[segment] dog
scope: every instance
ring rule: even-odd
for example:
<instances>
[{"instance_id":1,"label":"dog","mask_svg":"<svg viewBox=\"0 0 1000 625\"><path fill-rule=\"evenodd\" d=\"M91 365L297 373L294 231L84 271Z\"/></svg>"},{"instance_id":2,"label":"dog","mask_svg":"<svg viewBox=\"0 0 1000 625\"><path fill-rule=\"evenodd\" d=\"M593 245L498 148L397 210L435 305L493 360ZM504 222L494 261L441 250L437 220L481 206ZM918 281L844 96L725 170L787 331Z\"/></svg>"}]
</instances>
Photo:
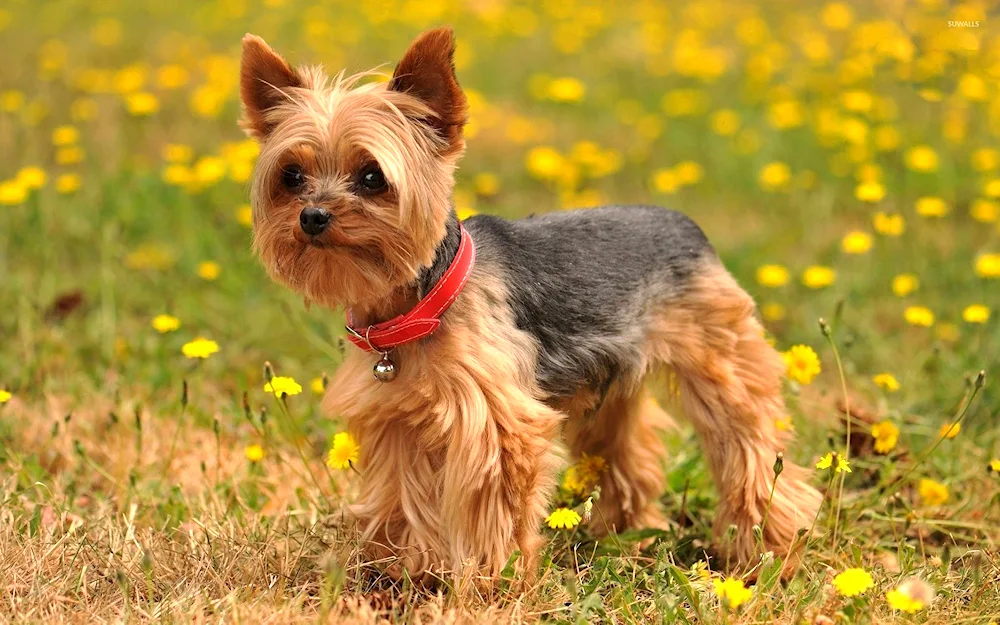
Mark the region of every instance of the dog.
<instances>
[{"instance_id":1,"label":"dog","mask_svg":"<svg viewBox=\"0 0 1000 625\"><path fill-rule=\"evenodd\" d=\"M779 480L772 467L788 436L774 425L786 416L782 395L784 360L766 341L751 298L729 274L699 227L683 214L655 206L612 206L550 213L512 221L481 214L459 222L452 201L455 171L463 152L467 102L455 76L453 31L443 28L425 32L411 44L388 82L364 81L367 75L327 77L320 68L293 68L259 38L249 34L242 41L241 79L242 125L262 148L252 180L253 246L270 278L317 304L347 311L349 350L330 382L323 410L343 418L360 445L361 493L351 508L371 557L393 559L392 572L418 578L465 570L496 580L516 549L526 576L537 570L543 520L565 456L598 455L607 463L589 530L596 535L665 523L657 500L664 489L662 430L671 420L650 396L644 381L659 371L668 371L684 412L697 432L720 496L714 532L718 552L749 566L762 549L792 556L802 529L811 525L822 499L801 468L786 462Z\"/></svg>"}]
</instances>

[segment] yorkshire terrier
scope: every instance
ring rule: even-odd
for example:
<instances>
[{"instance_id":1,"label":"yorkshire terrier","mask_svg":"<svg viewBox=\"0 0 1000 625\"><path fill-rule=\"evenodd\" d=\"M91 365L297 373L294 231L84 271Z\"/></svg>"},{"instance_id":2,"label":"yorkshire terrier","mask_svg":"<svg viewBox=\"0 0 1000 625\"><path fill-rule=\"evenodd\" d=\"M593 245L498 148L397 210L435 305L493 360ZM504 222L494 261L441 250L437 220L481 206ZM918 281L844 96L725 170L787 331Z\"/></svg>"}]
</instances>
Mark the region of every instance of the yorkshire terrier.
<instances>
[{"instance_id":1,"label":"yorkshire terrier","mask_svg":"<svg viewBox=\"0 0 1000 625\"><path fill-rule=\"evenodd\" d=\"M600 455L607 463L590 529L595 535L664 524L658 500L664 488L662 430L671 420L645 390L645 378L665 369L698 435L720 495L715 530L716 547L734 561L749 565L763 548L785 558L797 550L798 531L809 526L822 500L801 469L786 461L777 482L772 465L787 441L774 422L786 417L782 395L783 359L766 341L751 298L728 273L698 225L680 213L654 206L616 206L556 212L514 221L481 214L459 222L451 199L455 170L463 152L467 102L454 73L452 31L446 28L427 31L412 43L388 82L362 81L368 74L328 79L320 68L293 69L258 36L243 38L241 70L242 125L262 146L252 183L254 247L270 277L320 305L347 309L349 350L324 396L324 410L343 417L360 444L361 495L352 508L372 557L396 557L393 571L418 576L470 570L495 579L518 548L526 574L536 570L543 519L565 456Z\"/></svg>"}]
</instances>

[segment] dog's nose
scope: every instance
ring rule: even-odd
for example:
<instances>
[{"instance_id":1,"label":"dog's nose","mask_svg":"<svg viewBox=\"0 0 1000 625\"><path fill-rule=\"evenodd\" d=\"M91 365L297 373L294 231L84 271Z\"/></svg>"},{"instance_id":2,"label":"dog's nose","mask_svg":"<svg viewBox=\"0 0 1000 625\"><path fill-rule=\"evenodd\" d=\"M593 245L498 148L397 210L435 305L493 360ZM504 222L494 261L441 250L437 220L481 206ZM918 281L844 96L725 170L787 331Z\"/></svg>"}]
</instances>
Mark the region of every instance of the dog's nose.
<instances>
[{"instance_id":1,"label":"dog's nose","mask_svg":"<svg viewBox=\"0 0 1000 625\"><path fill-rule=\"evenodd\" d=\"M330 222L331 216L327 210L319 207L309 206L300 211L300 224L302 229L306 234L313 235L317 235L323 232Z\"/></svg>"}]
</instances>

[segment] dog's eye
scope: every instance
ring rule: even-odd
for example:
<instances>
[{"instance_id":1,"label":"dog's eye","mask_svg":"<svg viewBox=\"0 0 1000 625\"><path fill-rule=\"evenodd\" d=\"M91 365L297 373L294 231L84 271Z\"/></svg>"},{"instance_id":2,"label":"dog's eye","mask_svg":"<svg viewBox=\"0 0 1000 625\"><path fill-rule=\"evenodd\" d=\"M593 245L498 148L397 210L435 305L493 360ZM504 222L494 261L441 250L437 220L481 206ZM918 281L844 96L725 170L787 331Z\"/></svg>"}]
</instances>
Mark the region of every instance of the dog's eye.
<instances>
[{"instance_id":1,"label":"dog's eye","mask_svg":"<svg viewBox=\"0 0 1000 625\"><path fill-rule=\"evenodd\" d=\"M379 192L385 190L387 184L384 176L377 164L371 164L362 169L359 174L359 183L362 188L369 192Z\"/></svg>"},{"instance_id":2,"label":"dog's eye","mask_svg":"<svg viewBox=\"0 0 1000 625\"><path fill-rule=\"evenodd\" d=\"M302 186L305 181L305 176L301 169L297 166L292 165L287 167L282 170L281 177L282 184L289 189L296 189Z\"/></svg>"}]
</instances>

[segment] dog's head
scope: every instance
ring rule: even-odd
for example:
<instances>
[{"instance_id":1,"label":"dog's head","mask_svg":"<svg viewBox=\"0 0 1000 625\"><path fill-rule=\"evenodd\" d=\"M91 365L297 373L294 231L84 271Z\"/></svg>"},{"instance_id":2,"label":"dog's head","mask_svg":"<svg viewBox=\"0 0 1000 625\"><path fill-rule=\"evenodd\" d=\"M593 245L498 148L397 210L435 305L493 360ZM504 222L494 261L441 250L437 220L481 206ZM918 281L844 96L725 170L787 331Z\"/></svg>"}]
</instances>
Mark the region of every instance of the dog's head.
<instances>
[{"instance_id":1,"label":"dog's head","mask_svg":"<svg viewBox=\"0 0 1000 625\"><path fill-rule=\"evenodd\" d=\"M425 32L410 47L388 82L362 82L370 73L347 77L342 73L330 79L319 68L293 69L258 36L244 36L241 67L242 126L260 142L261 150L252 181L254 247L271 277L314 301L332 307L347 305L365 306L416 280L421 267L431 264L449 218L455 167L464 150L463 128L468 103L455 78L453 62L454 39L450 29L444 28Z\"/></svg>"}]
</instances>

